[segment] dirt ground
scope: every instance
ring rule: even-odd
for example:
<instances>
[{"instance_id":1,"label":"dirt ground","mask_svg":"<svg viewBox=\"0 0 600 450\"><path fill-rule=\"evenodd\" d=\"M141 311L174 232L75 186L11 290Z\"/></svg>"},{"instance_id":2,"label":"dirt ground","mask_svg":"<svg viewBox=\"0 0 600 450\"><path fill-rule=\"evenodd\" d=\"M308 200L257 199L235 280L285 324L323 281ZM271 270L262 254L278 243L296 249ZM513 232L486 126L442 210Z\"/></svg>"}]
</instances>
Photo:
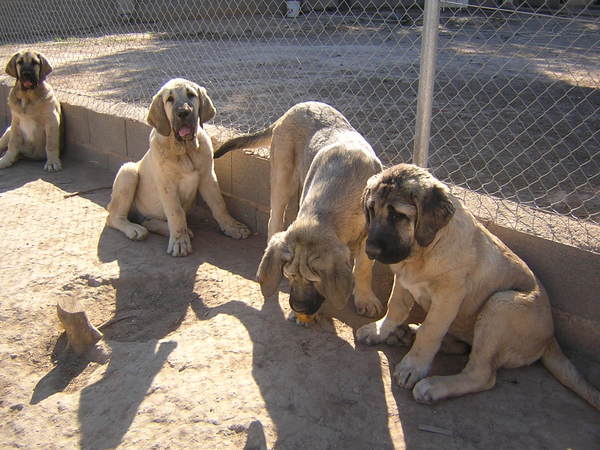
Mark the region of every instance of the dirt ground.
<instances>
[{"instance_id":1,"label":"dirt ground","mask_svg":"<svg viewBox=\"0 0 600 450\"><path fill-rule=\"evenodd\" d=\"M428 406L415 404L409 391L392 386L391 373L407 349L399 347L366 347L355 343L352 332L366 320L355 315L351 306L333 319L323 318L317 326L302 328L285 319L289 311L286 293L264 301L253 278L265 241L259 235L239 242L221 235L200 206L191 213L190 224L195 233L193 255L180 259L166 255L167 239L154 235L144 242L132 242L115 230L103 228L109 189L66 198L65 193L111 185L111 178L103 170L66 160L64 172L47 174L39 162L20 162L0 174L0 302L0 448L279 448L283 449L486 448L568 448L591 449L600 447L600 414L558 383L539 365L500 372L494 390ZM105 358L99 352L82 361L65 352L56 314L56 302L63 297L79 298L96 326L113 318L113 323L103 328ZM570 353L571 358L588 379L600 386L600 364ZM433 371L439 374L458 372L466 357L439 355Z\"/></svg>"}]
</instances>

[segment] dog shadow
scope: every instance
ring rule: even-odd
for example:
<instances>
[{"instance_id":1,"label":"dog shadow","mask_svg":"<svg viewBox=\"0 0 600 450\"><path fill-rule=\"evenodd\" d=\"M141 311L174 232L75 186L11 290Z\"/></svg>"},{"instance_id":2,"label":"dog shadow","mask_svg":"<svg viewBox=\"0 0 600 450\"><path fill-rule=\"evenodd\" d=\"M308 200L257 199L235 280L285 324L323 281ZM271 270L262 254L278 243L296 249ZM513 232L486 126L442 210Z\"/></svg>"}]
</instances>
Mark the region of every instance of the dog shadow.
<instances>
[{"instance_id":1,"label":"dog shadow","mask_svg":"<svg viewBox=\"0 0 600 450\"><path fill-rule=\"evenodd\" d=\"M115 290L115 304L112 320L114 324L103 329L105 342L110 348L111 357L102 378L94 384L86 386L81 392L79 414L81 438L81 446L85 448L112 448L118 446L134 419L138 409L154 379L177 344L163 341L164 337L178 329L188 313L190 306L198 303L198 295L194 292L199 266L217 259L221 268L248 278L254 276L240 262L240 256L248 249L239 246L247 247L251 250L262 246L261 240L256 237L239 243L219 233L212 219L207 219L204 211L196 207L188 217L188 223L195 233L192 243L194 250L192 254L184 258L175 258L166 253L168 238L152 234L143 242L131 242L119 232L107 227L102 231L97 247L98 260L102 263L118 263L118 279L109 280Z\"/></svg>"},{"instance_id":2,"label":"dog shadow","mask_svg":"<svg viewBox=\"0 0 600 450\"><path fill-rule=\"evenodd\" d=\"M287 319L276 295L265 300L261 308L257 309L241 300L232 300L215 307L209 307L200 301L193 306L197 316L209 320L220 314L232 316L241 322L247 331L252 343L252 375L258 387L277 436L272 448L394 448L388 425L389 420L379 356L376 352L359 352L345 339L337 335L331 321L322 326L306 328L297 325ZM261 421L254 421L248 430L246 448L265 448L265 434Z\"/></svg>"}]
</instances>

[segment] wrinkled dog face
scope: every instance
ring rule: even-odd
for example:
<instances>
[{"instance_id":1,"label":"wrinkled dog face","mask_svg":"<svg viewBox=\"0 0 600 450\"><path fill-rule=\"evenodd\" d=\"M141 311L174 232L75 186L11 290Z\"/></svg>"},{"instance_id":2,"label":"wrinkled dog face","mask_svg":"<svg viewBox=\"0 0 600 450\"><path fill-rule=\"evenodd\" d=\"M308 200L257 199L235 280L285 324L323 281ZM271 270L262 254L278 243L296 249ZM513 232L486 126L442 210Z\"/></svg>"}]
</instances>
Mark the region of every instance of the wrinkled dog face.
<instances>
[{"instance_id":1,"label":"wrinkled dog face","mask_svg":"<svg viewBox=\"0 0 600 450\"><path fill-rule=\"evenodd\" d=\"M368 227L368 236L366 246L366 252L369 257L385 264L397 263L409 257L414 251L416 246L425 247L431 244L439 230L448 223L454 212L454 207L448 195L447 188L423 169L412 165L402 164L390 168L370 178L363 195L363 205Z\"/></svg>"},{"instance_id":2,"label":"wrinkled dog face","mask_svg":"<svg viewBox=\"0 0 600 450\"><path fill-rule=\"evenodd\" d=\"M18 80L22 89L25 90L35 89L47 76L53 69L45 57L40 53L28 50L16 53L11 57L6 67L6 73L12 76Z\"/></svg>"},{"instance_id":3,"label":"wrinkled dog face","mask_svg":"<svg viewBox=\"0 0 600 450\"><path fill-rule=\"evenodd\" d=\"M351 294L353 285L352 270L349 250L346 246L322 240L306 240L299 237L292 231L276 233L270 240L258 270L257 277L265 297L272 295L276 291L283 274L288 279L290 287L290 306L296 312L311 315L318 311L326 298L338 309L343 308Z\"/></svg>"},{"instance_id":4,"label":"wrinkled dog face","mask_svg":"<svg viewBox=\"0 0 600 450\"><path fill-rule=\"evenodd\" d=\"M173 79L166 83L153 98L147 120L149 124L157 130L160 135L168 136L172 133L178 142L191 141L195 139L198 125L203 126L203 122L211 119L215 114L215 109L204 88L190 81L182 79Z\"/></svg>"}]
</instances>

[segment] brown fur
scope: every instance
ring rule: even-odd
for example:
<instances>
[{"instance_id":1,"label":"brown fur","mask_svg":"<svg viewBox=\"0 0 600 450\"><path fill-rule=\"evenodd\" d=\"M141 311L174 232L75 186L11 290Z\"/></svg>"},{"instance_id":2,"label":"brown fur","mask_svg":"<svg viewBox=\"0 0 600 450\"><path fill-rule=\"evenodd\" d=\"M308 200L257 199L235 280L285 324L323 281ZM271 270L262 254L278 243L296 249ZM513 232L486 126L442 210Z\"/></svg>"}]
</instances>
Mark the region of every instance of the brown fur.
<instances>
[{"instance_id":1,"label":"brown fur","mask_svg":"<svg viewBox=\"0 0 600 450\"><path fill-rule=\"evenodd\" d=\"M170 237L167 252L175 256L185 256L192 251L191 243L192 233L187 226L186 213L194 204L199 192L202 196L223 232L236 239L249 237L249 229L229 215L220 191L214 170L212 145L210 138L203 128L200 119L209 120L215 115L215 108L205 88L184 79L173 79L166 83L154 97L150 107L147 120L153 128L150 137L150 148L140 161L123 165L116 176L108 209L107 225L121 231L131 239L137 240L144 239L150 231Z\"/></svg>"},{"instance_id":2,"label":"brown fur","mask_svg":"<svg viewBox=\"0 0 600 450\"><path fill-rule=\"evenodd\" d=\"M399 385L412 389L416 401L431 403L445 398L488 389L495 385L496 369L524 366L540 359L557 378L596 408L600 409L600 393L582 378L562 353L555 339L550 304L543 286L521 259L477 221L449 191L447 187L424 170L412 165L401 164L376 175L369 180L363 196L363 204L369 220L366 250L369 256L389 264L395 275L394 285L385 318L357 330L357 339L371 343L384 342L407 318L414 300L428 313L417 333L411 349L395 369L394 376ZM447 333L473 346L466 368L459 375L427 377L433 359Z\"/></svg>"},{"instance_id":3,"label":"brown fur","mask_svg":"<svg viewBox=\"0 0 600 450\"><path fill-rule=\"evenodd\" d=\"M215 153L217 157L237 148L253 148L270 144L271 180L271 207L268 232L269 242L259 267L257 275L264 295L269 296L275 292L283 275L290 281L290 303L295 311L308 314L316 312L325 298L338 308L343 307L354 290L355 304L359 313L370 316L378 316L384 308L371 290L371 264L364 253L364 217L361 212L360 197L367 179L381 170L381 164L370 146L341 113L328 105L316 102L296 104L271 126L254 134L241 136L228 141ZM283 232L285 212L298 190L302 190L298 215L287 230ZM353 255L356 260L352 269Z\"/></svg>"},{"instance_id":4,"label":"brown fur","mask_svg":"<svg viewBox=\"0 0 600 450\"><path fill-rule=\"evenodd\" d=\"M45 79L53 69L43 54L30 50L24 50L14 54L9 60L6 67L6 73L15 78L15 84L9 94L8 103L11 113L11 124L0 139L0 150L8 148L0 160L0 169L10 167L21 155L33 159L46 159L44 169L48 171L61 171L60 150L61 111L59 102L55 97L53 89Z\"/></svg>"}]
</instances>

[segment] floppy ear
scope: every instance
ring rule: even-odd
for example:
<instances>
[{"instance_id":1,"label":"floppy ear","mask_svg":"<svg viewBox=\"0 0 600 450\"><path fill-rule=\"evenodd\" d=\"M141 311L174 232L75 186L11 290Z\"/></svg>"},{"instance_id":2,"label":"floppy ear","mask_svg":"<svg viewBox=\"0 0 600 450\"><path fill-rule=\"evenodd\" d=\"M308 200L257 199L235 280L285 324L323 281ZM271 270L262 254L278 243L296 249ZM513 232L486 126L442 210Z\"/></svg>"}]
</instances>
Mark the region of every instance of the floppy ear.
<instances>
[{"instance_id":1,"label":"floppy ear","mask_svg":"<svg viewBox=\"0 0 600 450\"><path fill-rule=\"evenodd\" d=\"M158 93L154 95L148 114L147 119L148 124L157 130L158 133L164 136L169 136L171 132L171 127L167 116L165 111L163 102L160 90Z\"/></svg>"},{"instance_id":2,"label":"floppy ear","mask_svg":"<svg viewBox=\"0 0 600 450\"><path fill-rule=\"evenodd\" d=\"M212 101L208 95L207 90L203 87L198 86L198 95L200 102L199 118L200 124L203 129L203 123L210 120L214 117L216 113L216 109Z\"/></svg>"},{"instance_id":3,"label":"floppy ear","mask_svg":"<svg viewBox=\"0 0 600 450\"><path fill-rule=\"evenodd\" d=\"M321 293L335 308L339 310L345 307L353 289L353 281L352 268L350 260L350 250L345 246L341 247L333 252L331 264L321 270L319 274L321 280L319 285Z\"/></svg>"},{"instance_id":4,"label":"floppy ear","mask_svg":"<svg viewBox=\"0 0 600 450\"><path fill-rule=\"evenodd\" d=\"M280 232L273 235L270 239L257 271L257 280L261 286L261 291L264 297L269 297L275 293L281 280L283 273L283 262L289 260L290 253L285 240L285 232Z\"/></svg>"},{"instance_id":5,"label":"floppy ear","mask_svg":"<svg viewBox=\"0 0 600 450\"><path fill-rule=\"evenodd\" d=\"M42 54L41 53L37 53L37 55L39 59L41 64L39 77L40 81L43 81L53 70L53 69L46 57Z\"/></svg>"},{"instance_id":6,"label":"floppy ear","mask_svg":"<svg viewBox=\"0 0 600 450\"><path fill-rule=\"evenodd\" d=\"M426 191L422 199L416 201L417 213L417 220L415 230L415 237L420 246L424 247L430 244L436 236L437 232L447 224L453 216L455 209L445 189L435 185Z\"/></svg>"},{"instance_id":7,"label":"floppy ear","mask_svg":"<svg viewBox=\"0 0 600 450\"><path fill-rule=\"evenodd\" d=\"M5 70L7 74L15 78L18 78L18 74L17 70L16 61L20 53L18 52L14 54L13 54L9 60L6 66Z\"/></svg>"}]
</instances>

